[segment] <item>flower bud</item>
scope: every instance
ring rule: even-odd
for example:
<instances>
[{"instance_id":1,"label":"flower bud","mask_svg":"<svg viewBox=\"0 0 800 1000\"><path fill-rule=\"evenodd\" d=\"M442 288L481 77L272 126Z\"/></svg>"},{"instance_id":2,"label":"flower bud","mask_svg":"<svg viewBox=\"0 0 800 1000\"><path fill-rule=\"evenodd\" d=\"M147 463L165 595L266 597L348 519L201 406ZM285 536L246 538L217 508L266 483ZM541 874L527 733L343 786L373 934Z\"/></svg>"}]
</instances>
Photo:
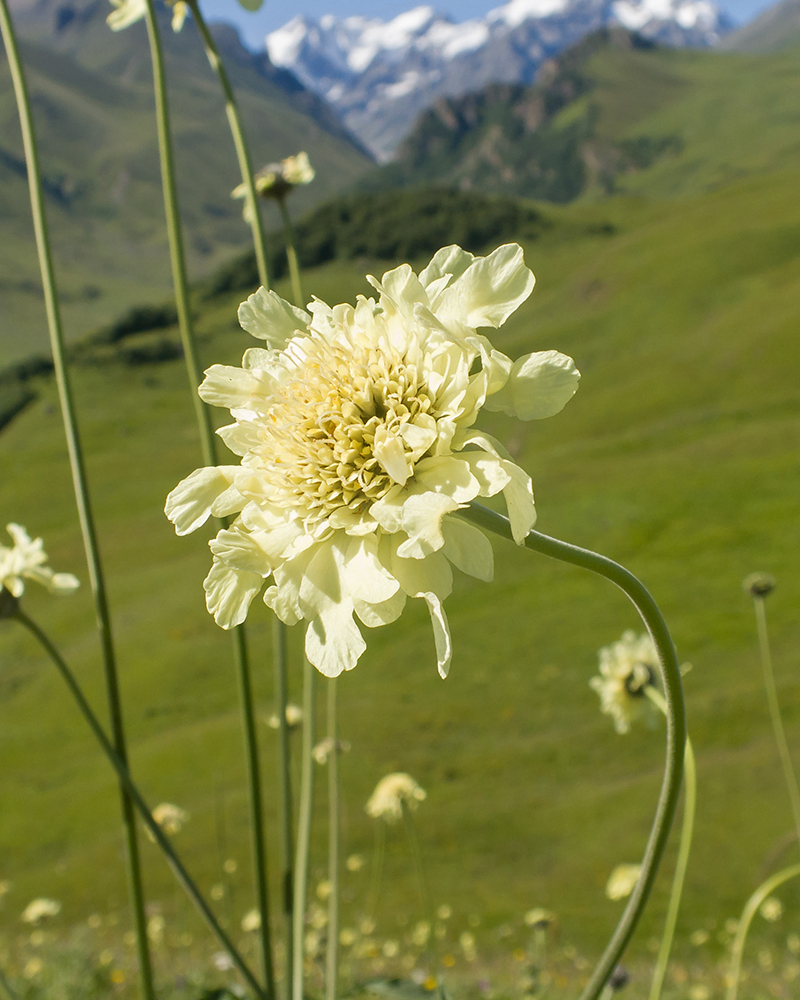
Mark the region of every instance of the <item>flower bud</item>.
<instances>
[{"instance_id":1,"label":"flower bud","mask_svg":"<svg viewBox=\"0 0 800 1000\"><path fill-rule=\"evenodd\" d=\"M759 597L763 598L769 595L775 589L776 583L775 578L769 574L761 572L757 572L749 575L742 581L742 586L745 592L750 594L754 598Z\"/></svg>"}]
</instances>

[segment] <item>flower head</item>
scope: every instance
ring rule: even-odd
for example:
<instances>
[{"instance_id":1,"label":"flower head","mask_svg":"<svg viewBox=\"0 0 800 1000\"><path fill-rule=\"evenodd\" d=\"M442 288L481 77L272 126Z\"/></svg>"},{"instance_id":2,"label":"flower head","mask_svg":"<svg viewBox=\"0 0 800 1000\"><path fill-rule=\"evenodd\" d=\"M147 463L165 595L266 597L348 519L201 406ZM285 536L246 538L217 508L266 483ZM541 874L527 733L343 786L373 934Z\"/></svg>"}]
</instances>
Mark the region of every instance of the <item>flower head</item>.
<instances>
[{"instance_id":1,"label":"flower head","mask_svg":"<svg viewBox=\"0 0 800 1000\"><path fill-rule=\"evenodd\" d=\"M252 909L244 915L241 921L241 929L246 933L258 931L261 926L261 915L258 909Z\"/></svg>"},{"instance_id":2,"label":"flower head","mask_svg":"<svg viewBox=\"0 0 800 1000\"><path fill-rule=\"evenodd\" d=\"M30 902L23 912L21 918L23 922L36 925L43 919L56 916L61 911L61 902L47 898L36 898Z\"/></svg>"},{"instance_id":3,"label":"flower head","mask_svg":"<svg viewBox=\"0 0 800 1000\"><path fill-rule=\"evenodd\" d=\"M619 900L630 896L639 878L641 871L641 864L620 864L612 871L607 883L605 891L608 898L612 900Z\"/></svg>"},{"instance_id":4,"label":"flower head","mask_svg":"<svg viewBox=\"0 0 800 1000\"><path fill-rule=\"evenodd\" d=\"M300 725L303 719L303 713L302 708L292 703L286 705L285 713L287 726L290 730L295 728ZM269 727L276 730L280 728L280 720L278 714L276 713L269 716L266 721Z\"/></svg>"},{"instance_id":5,"label":"flower head","mask_svg":"<svg viewBox=\"0 0 800 1000\"><path fill-rule=\"evenodd\" d=\"M177 834L181 830L183 826L190 818L190 814L185 810L174 804L164 802L156 806L153 810L152 814L153 818L166 834L171 835Z\"/></svg>"},{"instance_id":6,"label":"flower head","mask_svg":"<svg viewBox=\"0 0 800 1000\"><path fill-rule=\"evenodd\" d=\"M41 538L32 540L22 526L12 523L7 525L7 530L15 543L10 549L0 544L0 586L6 589L14 598L19 598L24 592L24 579L34 580L46 587L52 593L69 593L79 586L78 578L69 573L55 573L45 565L48 558Z\"/></svg>"},{"instance_id":7,"label":"flower head","mask_svg":"<svg viewBox=\"0 0 800 1000\"><path fill-rule=\"evenodd\" d=\"M632 721L643 716L655 717L658 711L646 696L645 690L648 685L655 685L658 666L658 658L652 639L647 635L637 635L631 630L626 630L619 641L599 650L599 675L590 679L589 684L600 696L601 712L612 717L616 731L623 734L628 732Z\"/></svg>"},{"instance_id":8,"label":"flower head","mask_svg":"<svg viewBox=\"0 0 800 1000\"><path fill-rule=\"evenodd\" d=\"M747 576L742 582L742 586L745 592L754 597L758 597L762 598L767 596L775 590L776 583L775 578L769 574L761 572L756 572Z\"/></svg>"},{"instance_id":9,"label":"flower head","mask_svg":"<svg viewBox=\"0 0 800 1000\"><path fill-rule=\"evenodd\" d=\"M531 481L495 439L473 427L482 407L533 420L559 412L575 392L580 376L571 359L552 350L524 356L513 363L475 329L500 325L529 295L535 282L519 247L512 243L481 259L452 246L438 252L418 277L407 264L371 281L379 296L332 308L315 299L308 314L261 288L239 308L243 329L267 342L269 349L248 349L241 368L214 365L199 390L205 402L229 408L235 421L218 432L242 464L197 470L172 491L165 509L180 535L196 530L210 516L240 515L209 544L215 559L205 583L208 609L224 629L243 622L254 597L271 576L263 599L287 625L308 620L305 648L309 660L328 677L353 668L366 647L355 618L370 629L397 620L409 596L424 599L431 613L440 675L446 676L451 660L451 643L443 602L452 590L452 566L484 581L493 578L492 546L483 532L453 515L475 498L504 494L514 539L521 545L536 519Z\"/></svg>"},{"instance_id":10,"label":"flower head","mask_svg":"<svg viewBox=\"0 0 800 1000\"><path fill-rule=\"evenodd\" d=\"M254 176L255 192L263 198L283 199L297 186L309 184L315 178L315 172L305 151L301 151L295 155L287 157L279 163L270 163L259 170ZM234 189L231 196L235 198L246 198L247 187L243 182Z\"/></svg>"},{"instance_id":11,"label":"flower head","mask_svg":"<svg viewBox=\"0 0 800 1000\"><path fill-rule=\"evenodd\" d=\"M107 16L107 22L112 31L120 31L137 22L145 16L147 7L147 0L109 0L115 9ZM189 12L188 4L183 0L165 0L172 9L172 20L171 25L174 32L180 31Z\"/></svg>"},{"instance_id":12,"label":"flower head","mask_svg":"<svg viewBox=\"0 0 800 1000\"><path fill-rule=\"evenodd\" d=\"M409 774L400 772L387 775L379 781L366 805L366 813L373 818L380 818L392 823L402 818L404 804L410 809L416 809L419 803L426 798L426 792Z\"/></svg>"}]
</instances>

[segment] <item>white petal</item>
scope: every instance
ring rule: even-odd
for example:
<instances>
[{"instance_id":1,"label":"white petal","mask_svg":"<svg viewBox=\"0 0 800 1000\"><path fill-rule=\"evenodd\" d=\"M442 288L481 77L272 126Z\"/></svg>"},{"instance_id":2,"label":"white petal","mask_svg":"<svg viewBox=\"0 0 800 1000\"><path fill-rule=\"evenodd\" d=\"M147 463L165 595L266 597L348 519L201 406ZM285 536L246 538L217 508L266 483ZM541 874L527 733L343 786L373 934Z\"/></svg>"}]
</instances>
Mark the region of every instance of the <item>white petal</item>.
<instances>
[{"instance_id":1,"label":"white petal","mask_svg":"<svg viewBox=\"0 0 800 1000\"><path fill-rule=\"evenodd\" d=\"M263 582L262 576L252 573L238 571L227 566L216 558L204 583L207 608L213 615L218 625L225 629L229 629L245 621L250 604L262 586Z\"/></svg>"},{"instance_id":2,"label":"white petal","mask_svg":"<svg viewBox=\"0 0 800 1000\"><path fill-rule=\"evenodd\" d=\"M215 365L206 370L204 381L198 390L200 396L207 404L233 409L252 405L253 400L264 400L270 388L271 380L265 381L264 376L260 377L252 371L226 365Z\"/></svg>"},{"instance_id":3,"label":"white petal","mask_svg":"<svg viewBox=\"0 0 800 1000\"><path fill-rule=\"evenodd\" d=\"M386 425L381 424L376 428L373 449L373 454L391 478L400 485L404 485L412 471L401 440L387 429Z\"/></svg>"},{"instance_id":4,"label":"white petal","mask_svg":"<svg viewBox=\"0 0 800 1000\"><path fill-rule=\"evenodd\" d=\"M377 540L373 534L366 537L357 537L352 539L346 550L343 568L346 590L353 599L371 604L379 604L392 598L399 591L399 583L379 560Z\"/></svg>"},{"instance_id":5,"label":"white petal","mask_svg":"<svg viewBox=\"0 0 800 1000\"><path fill-rule=\"evenodd\" d=\"M354 600L355 611L362 623L368 627L373 628L393 622L399 618L405 606L406 600L406 594L399 588L392 597L380 603L365 602L358 599Z\"/></svg>"},{"instance_id":6,"label":"white petal","mask_svg":"<svg viewBox=\"0 0 800 1000\"><path fill-rule=\"evenodd\" d=\"M165 511L168 518L175 526L177 535L185 535L199 528L210 516L212 506L219 496L229 488L238 470L237 466L219 466L198 469L176 486L167 497Z\"/></svg>"},{"instance_id":7,"label":"white petal","mask_svg":"<svg viewBox=\"0 0 800 1000\"><path fill-rule=\"evenodd\" d=\"M55 593L68 593L80 586L80 582L74 575L67 573L55 573L51 579L49 589Z\"/></svg>"},{"instance_id":8,"label":"white petal","mask_svg":"<svg viewBox=\"0 0 800 1000\"><path fill-rule=\"evenodd\" d=\"M421 460L414 468L416 482L428 490L447 495L456 503L467 503L479 494L480 484L472 473L469 463L465 462L461 456L445 455L447 456L435 456Z\"/></svg>"},{"instance_id":9,"label":"white petal","mask_svg":"<svg viewBox=\"0 0 800 1000\"><path fill-rule=\"evenodd\" d=\"M511 462L504 461L503 466L510 476L510 482L504 487L503 492L506 503L513 538L518 545L522 544L526 536L536 522L536 516L531 479L520 467Z\"/></svg>"},{"instance_id":10,"label":"white petal","mask_svg":"<svg viewBox=\"0 0 800 1000\"><path fill-rule=\"evenodd\" d=\"M494 496L504 488L510 481L510 475L503 467L503 460L479 450L470 450L459 453L461 458L469 464L472 473L480 484L480 496L485 497Z\"/></svg>"},{"instance_id":11,"label":"white petal","mask_svg":"<svg viewBox=\"0 0 800 1000\"><path fill-rule=\"evenodd\" d=\"M221 560L229 567L236 570L260 575L263 578L271 574L272 566L265 552L257 543L256 537L250 532L235 525L231 528L221 530L216 537L209 542L209 546L214 556Z\"/></svg>"},{"instance_id":12,"label":"white petal","mask_svg":"<svg viewBox=\"0 0 800 1000\"><path fill-rule=\"evenodd\" d=\"M459 277L470 265L475 259L473 255L456 245L452 245L438 250L427 266L419 275L420 282L434 301L431 292L436 293L429 287L435 282L440 282L443 277L448 276L454 279Z\"/></svg>"},{"instance_id":13,"label":"white petal","mask_svg":"<svg viewBox=\"0 0 800 1000\"><path fill-rule=\"evenodd\" d=\"M342 553L331 539L318 545L312 553L300 582L299 595L300 604L303 609L305 618L311 619L321 613L331 604L339 604L343 598L341 581Z\"/></svg>"},{"instance_id":14,"label":"white petal","mask_svg":"<svg viewBox=\"0 0 800 1000\"><path fill-rule=\"evenodd\" d=\"M256 338L266 340L271 346L282 348L291 337L298 331L305 333L311 320L309 314L284 300L273 291L261 287L239 306L238 314L240 326Z\"/></svg>"},{"instance_id":15,"label":"white petal","mask_svg":"<svg viewBox=\"0 0 800 1000\"><path fill-rule=\"evenodd\" d=\"M535 280L533 274L525 265L522 248L515 244L507 244L500 247L487 257L475 259L459 278L452 283L442 294L436 308L436 315L444 321L453 320L474 328L487 326L498 327L527 299L533 289Z\"/></svg>"},{"instance_id":16,"label":"white petal","mask_svg":"<svg viewBox=\"0 0 800 1000\"><path fill-rule=\"evenodd\" d=\"M403 507L402 528L408 535L408 539L400 544L397 551L402 558L422 559L441 548L444 543L441 527L442 520L446 514L458 509L458 505L450 496L429 492L408 497Z\"/></svg>"},{"instance_id":17,"label":"white petal","mask_svg":"<svg viewBox=\"0 0 800 1000\"><path fill-rule=\"evenodd\" d=\"M421 457L437 439L438 434L436 423L432 418L428 417L432 426L421 426L422 421L420 416L420 423L406 423L402 425L399 432L403 441L411 450L416 458Z\"/></svg>"},{"instance_id":18,"label":"white petal","mask_svg":"<svg viewBox=\"0 0 800 1000\"><path fill-rule=\"evenodd\" d=\"M436 593L442 601L451 593L453 577L450 563L441 552L433 553L422 560L402 558L395 549L391 559L391 570L404 592L410 597L421 597L426 593Z\"/></svg>"},{"instance_id":19,"label":"white petal","mask_svg":"<svg viewBox=\"0 0 800 1000\"><path fill-rule=\"evenodd\" d=\"M450 668L452 656L452 644L447 617L442 603L434 593L426 593L421 595L427 603L432 623L437 659L438 672L443 679L447 677Z\"/></svg>"},{"instance_id":20,"label":"white petal","mask_svg":"<svg viewBox=\"0 0 800 1000\"><path fill-rule=\"evenodd\" d=\"M321 617L311 621L306 632L305 651L309 661L327 677L336 677L344 671L352 669L366 648L366 644L353 618L353 604L348 601L344 603L329 605Z\"/></svg>"},{"instance_id":21,"label":"white petal","mask_svg":"<svg viewBox=\"0 0 800 1000\"><path fill-rule=\"evenodd\" d=\"M553 350L529 354L517 360L513 365L507 382L499 392L487 399L485 406L488 410L501 411L524 420L541 419L558 413L572 397L578 388L580 373L571 358Z\"/></svg>"},{"instance_id":22,"label":"white petal","mask_svg":"<svg viewBox=\"0 0 800 1000\"><path fill-rule=\"evenodd\" d=\"M455 517L446 517L441 525L445 541L442 552L456 567L466 574L487 582L493 580L493 551L491 543L484 533L475 526Z\"/></svg>"}]
</instances>

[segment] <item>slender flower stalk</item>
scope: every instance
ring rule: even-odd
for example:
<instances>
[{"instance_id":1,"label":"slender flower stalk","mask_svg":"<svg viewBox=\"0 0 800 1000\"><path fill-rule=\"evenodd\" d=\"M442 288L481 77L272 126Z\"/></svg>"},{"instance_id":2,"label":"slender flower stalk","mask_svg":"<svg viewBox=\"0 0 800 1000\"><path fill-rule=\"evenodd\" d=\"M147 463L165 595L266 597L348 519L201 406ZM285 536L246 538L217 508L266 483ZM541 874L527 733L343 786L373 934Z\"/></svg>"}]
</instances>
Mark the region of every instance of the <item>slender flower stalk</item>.
<instances>
[{"instance_id":1,"label":"slender flower stalk","mask_svg":"<svg viewBox=\"0 0 800 1000\"><path fill-rule=\"evenodd\" d=\"M749 898L740 917L735 938L732 946L730 971L728 975L728 988L726 994L726 1000L737 1000L744 947L752 920L759 908L774 890L784 883L800 874L800 863L781 870L762 883Z\"/></svg>"},{"instance_id":2,"label":"slender flower stalk","mask_svg":"<svg viewBox=\"0 0 800 1000\"><path fill-rule=\"evenodd\" d=\"M286 194L276 198L279 208L283 226L287 260L289 268L293 299L295 305L301 308L305 305L302 286L300 270L296 249L296 244L293 226L289 215Z\"/></svg>"},{"instance_id":3,"label":"slender flower stalk","mask_svg":"<svg viewBox=\"0 0 800 1000\"><path fill-rule=\"evenodd\" d=\"M263 223L254 182L252 163L234 91L215 42L203 17L197 0L187 0L188 5L201 36L208 60L218 78L224 94L226 112L246 193L247 216L250 224L260 284L268 289L270 285Z\"/></svg>"},{"instance_id":4,"label":"slender flower stalk","mask_svg":"<svg viewBox=\"0 0 800 1000\"><path fill-rule=\"evenodd\" d=\"M691 740L687 737L684 758L684 801L683 816L678 854L664 929L656 963L649 996L649 1000L660 1000L672 945L681 901L692 841L697 798L697 785L696 764ZM666 715L666 705L660 692L649 685L645 689L646 694Z\"/></svg>"},{"instance_id":5,"label":"slender flower stalk","mask_svg":"<svg viewBox=\"0 0 800 1000\"><path fill-rule=\"evenodd\" d=\"M330 678L328 684L327 715L328 740L332 741L332 750L328 759L329 837L329 862L328 879L330 883L330 893L328 899L328 939L326 957L326 981L325 1000L336 1000L338 984L339 910L339 782L338 760L339 756L337 724L337 690L338 686L336 678Z\"/></svg>"},{"instance_id":6,"label":"slender flower stalk","mask_svg":"<svg viewBox=\"0 0 800 1000\"><path fill-rule=\"evenodd\" d=\"M632 937L650 894L666 845L680 795L686 737L686 720L680 672L670 634L659 609L643 584L625 568L604 556L531 530L523 540L526 547L555 559L581 567L605 577L624 592L639 613L656 647L665 699L667 726L666 768L654 820L642 862L641 874L609 943L581 995L580 1000L597 1000ZM459 514L476 525L509 539L513 538L509 520L473 501Z\"/></svg>"},{"instance_id":7,"label":"slender flower stalk","mask_svg":"<svg viewBox=\"0 0 800 1000\"><path fill-rule=\"evenodd\" d=\"M178 204L162 46L153 0L146 0L145 16L152 59L162 181L178 321L195 409L204 460L210 465L217 465L216 441L210 410L195 391L202 378L190 310L186 265ZM239 683L249 784L257 898L261 919L259 932L263 969L269 996L274 996L274 974L270 933L266 844L261 797L261 783L254 708L245 634L241 626L233 630L234 655Z\"/></svg>"},{"instance_id":8,"label":"slender flower stalk","mask_svg":"<svg viewBox=\"0 0 800 1000\"><path fill-rule=\"evenodd\" d=\"M315 680L316 668L305 658L303 681L303 702L302 765L295 872L293 913L293 968L291 1000L303 1000L304 937L309 863L311 826L313 803L315 727L314 723L315 703Z\"/></svg>"},{"instance_id":9,"label":"slender flower stalk","mask_svg":"<svg viewBox=\"0 0 800 1000\"><path fill-rule=\"evenodd\" d=\"M63 332L42 193L40 167L27 87L12 22L6 0L0 0L0 27L12 77L22 132L35 234L53 359L76 501L100 636L108 703L115 749L121 760L127 765L127 750L111 622L102 564L96 532L71 384L66 363ZM144 1000L154 1000L155 995L146 927L146 919L138 840L132 803L122 783L120 790L127 851L127 868L137 942L137 953Z\"/></svg>"},{"instance_id":10,"label":"slender flower stalk","mask_svg":"<svg viewBox=\"0 0 800 1000\"><path fill-rule=\"evenodd\" d=\"M288 692L286 637L286 626L276 621L277 626L273 631L273 660L275 668L275 683L278 706L278 728L280 752L281 830L283 869L281 883L281 896L285 927L285 971L286 981L285 994L288 1000L293 996L292 980L294 973L293 950L294 946L293 925L294 890L293 849L293 811L289 728L287 716Z\"/></svg>"},{"instance_id":11,"label":"slender flower stalk","mask_svg":"<svg viewBox=\"0 0 800 1000\"><path fill-rule=\"evenodd\" d=\"M109 740L101 724L92 710L70 668L47 635L17 604L7 617L16 619L35 637L51 659L67 685L86 721L117 774L131 802L138 811L147 830L163 852L171 869L197 907L209 927L216 936L247 983L259 1000L267 1000L267 996L242 957L216 919L210 908L172 846L171 842L158 822L131 777L127 764Z\"/></svg>"},{"instance_id":12,"label":"slender flower stalk","mask_svg":"<svg viewBox=\"0 0 800 1000\"><path fill-rule=\"evenodd\" d=\"M764 683L774 735L788 791L798 842L800 842L800 791L782 720L771 655L766 613L765 598L774 588L774 581L764 574L754 574L743 582L746 589L752 596L756 621L759 649L764 679Z\"/></svg>"}]
</instances>

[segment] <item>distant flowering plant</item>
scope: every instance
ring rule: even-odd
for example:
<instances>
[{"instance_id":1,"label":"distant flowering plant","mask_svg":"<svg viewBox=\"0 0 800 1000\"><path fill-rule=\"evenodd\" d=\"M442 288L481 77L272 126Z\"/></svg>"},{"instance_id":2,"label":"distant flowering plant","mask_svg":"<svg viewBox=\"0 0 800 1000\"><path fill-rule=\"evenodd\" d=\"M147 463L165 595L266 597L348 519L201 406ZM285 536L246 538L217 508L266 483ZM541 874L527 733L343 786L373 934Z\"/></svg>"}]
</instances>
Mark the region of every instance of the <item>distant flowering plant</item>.
<instances>
[{"instance_id":1,"label":"distant flowering plant","mask_svg":"<svg viewBox=\"0 0 800 1000\"><path fill-rule=\"evenodd\" d=\"M60 913L62 907L59 901L48 898L40 898L35 899L30 902L21 915L21 920L26 923L37 925L44 919L56 916Z\"/></svg>"},{"instance_id":2,"label":"distant flowering plant","mask_svg":"<svg viewBox=\"0 0 800 1000\"><path fill-rule=\"evenodd\" d=\"M428 796L425 791L408 773L398 772L387 775L379 781L365 807L367 814L373 818L380 818L390 823L395 822L402 818L403 806L413 810Z\"/></svg>"},{"instance_id":3,"label":"distant flowering plant","mask_svg":"<svg viewBox=\"0 0 800 1000\"><path fill-rule=\"evenodd\" d=\"M147 0L109 0L115 9L107 16L107 22L113 31L123 30L146 16ZM189 5L183 0L165 0L172 10L172 20L171 25L174 32L180 32L189 12Z\"/></svg>"},{"instance_id":4,"label":"distant flowering plant","mask_svg":"<svg viewBox=\"0 0 800 1000\"><path fill-rule=\"evenodd\" d=\"M264 198L281 199L286 197L295 187L308 184L315 178L316 174L305 151L302 151L293 156L289 156L278 163L267 164L253 176L256 193ZM232 198L246 198L247 186L242 182L231 193Z\"/></svg>"},{"instance_id":5,"label":"distant flowering plant","mask_svg":"<svg viewBox=\"0 0 800 1000\"><path fill-rule=\"evenodd\" d=\"M515 540L520 545L536 520L531 480L494 438L473 427L482 407L531 420L557 414L576 391L580 375L571 359L553 350L530 354L513 362L476 331L480 327L499 327L529 295L535 282L518 245L510 244L479 258L454 245L439 251L418 277L407 263L371 281L379 296L332 308L316 298L306 313L262 287L239 307L242 328L269 345L245 352L242 368L218 365L209 368L198 393L208 403L229 408L235 421L217 432L242 464L198 469L169 493L165 510L180 536L195 530L211 516L239 515L209 543L215 560L205 583L208 609L224 629L242 623L264 580L272 577L263 599L287 625L308 620L305 647L307 657L324 675L335 676L354 667L366 646L354 617L369 628L397 620L409 596L424 599L431 614L440 675L446 677L452 657L451 640L443 603L452 590L452 566L487 582L493 578L493 548L481 530L452 515L478 497L504 496Z\"/></svg>"},{"instance_id":6,"label":"distant flowering plant","mask_svg":"<svg viewBox=\"0 0 800 1000\"><path fill-rule=\"evenodd\" d=\"M46 565L48 558L41 538L31 539L24 527L15 523L9 523L6 528L14 543L10 548L0 544L0 588L4 588L15 598L21 597L24 592L26 580L33 580L43 585L52 593L68 593L74 591L79 585L79 580L70 573L56 573Z\"/></svg>"},{"instance_id":7,"label":"distant flowering plant","mask_svg":"<svg viewBox=\"0 0 800 1000\"><path fill-rule=\"evenodd\" d=\"M651 721L658 717L658 709L646 696L646 687L655 685L658 668L658 659L655 647L649 635L638 635L631 630L626 630L620 640L599 650L599 676L592 677L588 684L599 694L601 712L611 716L617 733L624 734L629 731L632 721L644 717Z\"/></svg>"}]
</instances>

